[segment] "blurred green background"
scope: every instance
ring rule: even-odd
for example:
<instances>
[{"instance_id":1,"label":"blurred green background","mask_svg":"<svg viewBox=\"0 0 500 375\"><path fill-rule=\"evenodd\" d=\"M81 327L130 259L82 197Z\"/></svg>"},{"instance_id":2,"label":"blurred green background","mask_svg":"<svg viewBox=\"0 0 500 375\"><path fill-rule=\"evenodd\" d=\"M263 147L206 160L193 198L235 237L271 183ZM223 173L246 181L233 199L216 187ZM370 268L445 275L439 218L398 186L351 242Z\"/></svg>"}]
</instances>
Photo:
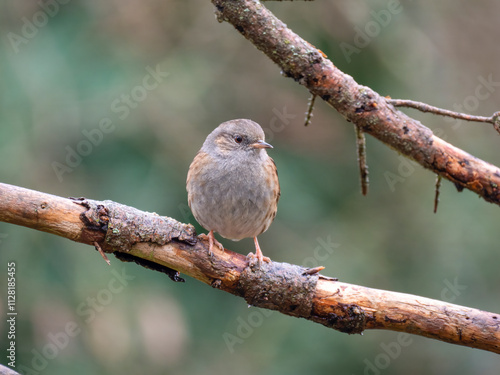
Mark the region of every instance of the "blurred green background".
<instances>
[{"instance_id":1,"label":"blurred green background","mask_svg":"<svg viewBox=\"0 0 500 375\"><path fill-rule=\"evenodd\" d=\"M429 297L494 312L500 312L500 252L498 248L498 208L467 191L458 193L452 184L444 180L438 214L433 213L435 176L368 136L369 196L360 196L353 126L318 99L310 127L302 126L309 92L291 80L282 77L276 66L227 23L218 24L210 1L130 0L58 0L35 2L8 0L0 4L0 85L0 181L61 196L108 199L196 224L187 207L185 181L188 166L208 133L224 120L249 117L262 125L275 148L270 152L278 167L283 194L275 223L259 239L265 255L277 261L326 267L324 273L346 282ZM0 312L1 363L6 364L6 262L17 262L17 364L44 374L218 374L222 373L269 374L337 373L346 374L498 374L498 355L413 336L402 341L395 332L367 331L364 335L348 336L310 322L247 307L244 301L188 278L186 284L174 284L164 275L113 259L110 268L92 248L26 228L0 223ZM408 98L451 109L461 106L469 113L488 116L499 109L500 85L477 89L485 78L500 83L499 2L494 0L424 2L362 1L266 2L288 26L326 53L338 68L353 76L355 80L393 98ZM499 135L488 125L453 121L408 110L409 114L458 147L499 166ZM251 240L222 241L227 247L245 254L254 248ZM372 34L360 45L360 29ZM349 55L344 42L359 49Z\"/></svg>"}]
</instances>

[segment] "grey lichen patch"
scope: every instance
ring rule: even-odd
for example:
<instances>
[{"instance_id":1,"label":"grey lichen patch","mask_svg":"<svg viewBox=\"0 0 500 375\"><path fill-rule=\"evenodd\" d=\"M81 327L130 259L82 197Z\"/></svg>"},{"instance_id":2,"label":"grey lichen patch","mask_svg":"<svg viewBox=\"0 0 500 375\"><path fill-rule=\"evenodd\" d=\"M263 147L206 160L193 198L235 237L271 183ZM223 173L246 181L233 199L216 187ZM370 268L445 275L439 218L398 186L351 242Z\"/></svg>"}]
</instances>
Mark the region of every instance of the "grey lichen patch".
<instances>
[{"instance_id":1,"label":"grey lichen patch","mask_svg":"<svg viewBox=\"0 0 500 375\"><path fill-rule=\"evenodd\" d=\"M92 229L106 232L105 243L115 250L127 251L135 244L141 242L148 242L163 245L173 240L185 242L192 246L197 241L194 226L181 223L171 218L159 216L155 213L144 212L137 209L110 201L101 201L85 200L84 205L89 209L82 214L88 228L93 227Z\"/></svg>"},{"instance_id":2,"label":"grey lichen patch","mask_svg":"<svg viewBox=\"0 0 500 375\"><path fill-rule=\"evenodd\" d=\"M238 285L238 289L249 305L280 311L285 314L298 317L309 317L311 313L313 296L315 292L318 279L318 274L308 275L304 273L307 269L302 267L285 263L272 262L268 263L264 262L261 266L254 264L249 265L241 274Z\"/></svg>"}]
</instances>

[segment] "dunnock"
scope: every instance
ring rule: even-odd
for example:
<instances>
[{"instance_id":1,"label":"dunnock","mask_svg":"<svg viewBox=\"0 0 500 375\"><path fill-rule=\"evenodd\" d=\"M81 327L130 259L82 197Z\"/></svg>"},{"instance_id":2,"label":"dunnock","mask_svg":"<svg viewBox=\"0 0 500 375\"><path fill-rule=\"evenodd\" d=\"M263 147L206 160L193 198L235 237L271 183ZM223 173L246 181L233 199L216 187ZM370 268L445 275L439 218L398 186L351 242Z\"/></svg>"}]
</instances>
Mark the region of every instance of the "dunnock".
<instances>
[{"instance_id":1,"label":"dunnock","mask_svg":"<svg viewBox=\"0 0 500 375\"><path fill-rule=\"evenodd\" d=\"M214 236L215 231L222 236L236 241L248 237L254 237L256 255L260 265L263 260L270 262L270 258L264 257L258 243L257 236L266 231L275 218L280 192L277 170L273 160L264 149L273 147L264 141L264 133L259 124L247 119L235 119L221 124L209 134L190 166L187 177L188 203L196 220L209 232L209 250L212 254L213 244L224 249Z\"/></svg>"}]
</instances>

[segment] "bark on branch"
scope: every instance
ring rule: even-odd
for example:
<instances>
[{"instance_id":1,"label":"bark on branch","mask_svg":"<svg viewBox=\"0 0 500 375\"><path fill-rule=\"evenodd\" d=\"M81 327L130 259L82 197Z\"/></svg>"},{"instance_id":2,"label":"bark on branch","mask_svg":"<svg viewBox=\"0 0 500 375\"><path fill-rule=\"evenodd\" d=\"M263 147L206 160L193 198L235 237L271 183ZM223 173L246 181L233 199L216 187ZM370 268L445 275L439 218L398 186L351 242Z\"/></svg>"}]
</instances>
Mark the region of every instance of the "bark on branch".
<instances>
[{"instance_id":1,"label":"bark on branch","mask_svg":"<svg viewBox=\"0 0 500 375\"><path fill-rule=\"evenodd\" d=\"M306 87L312 94L320 97L333 107L349 121L352 122L364 132L369 134L430 170L453 182L460 189L466 188L476 193L487 201L500 205L500 169L471 155L435 136L430 129L398 110L383 97L368 87L357 84L352 77L339 70L322 52L293 32L258 1L254 0L211 0L216 8L216 14L220 22L225 21L230 23L246 38L281 68L284 75L293 79Z\"/></svg>"},{"instance_id":2,"label":"bark on branch","mask_svg":"<svg viewBox=\"0 0 500 375\"><path fill-rule=\"evenodd\" d=\"M375 289L339 282L299 266L279 262L264 263L261 269L249 262L245 256L228 250L215 252L212 257L208 255L208 240L203 235L197 236L192 225L181 223L171 218L145 212L110 201L97 201L81 198L65 198L0 183L0 221L24 226L53 234L92 246L96 244L106 253L113 253L118 259L135 262L146 267L165 272L174 280L181 281L177 272L181 272L216 288L243 298L251 305L278 311L287 315L304 318L345 333L360 333L367 329L383 329L411 333L451 343L500 353L500 315L417 296Z\"/></svg>"}]
</instances>

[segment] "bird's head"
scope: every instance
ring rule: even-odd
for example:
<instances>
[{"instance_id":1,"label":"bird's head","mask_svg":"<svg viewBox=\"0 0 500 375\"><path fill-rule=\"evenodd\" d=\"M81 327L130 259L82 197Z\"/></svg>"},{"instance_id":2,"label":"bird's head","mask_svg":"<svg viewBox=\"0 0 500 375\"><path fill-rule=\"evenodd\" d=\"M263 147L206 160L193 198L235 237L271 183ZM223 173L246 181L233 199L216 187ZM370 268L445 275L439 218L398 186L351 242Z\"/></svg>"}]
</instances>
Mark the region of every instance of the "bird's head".
<instances>
[{"instance_id":1,"label":"bird's head","mask_svg":"<svg viewBox=\"0 0 500 375\"><path fill-rule=\"evenodd\" d=\"M272 148L272 145L266 142L264 132L259 124L253 121L246 119L235 119L223 123L216 128L207 138L202 148L202 150L208 153L216 153L222 156L234 156L251 153L259 154L267 148Z\"/></svg>"}]
</instances>

